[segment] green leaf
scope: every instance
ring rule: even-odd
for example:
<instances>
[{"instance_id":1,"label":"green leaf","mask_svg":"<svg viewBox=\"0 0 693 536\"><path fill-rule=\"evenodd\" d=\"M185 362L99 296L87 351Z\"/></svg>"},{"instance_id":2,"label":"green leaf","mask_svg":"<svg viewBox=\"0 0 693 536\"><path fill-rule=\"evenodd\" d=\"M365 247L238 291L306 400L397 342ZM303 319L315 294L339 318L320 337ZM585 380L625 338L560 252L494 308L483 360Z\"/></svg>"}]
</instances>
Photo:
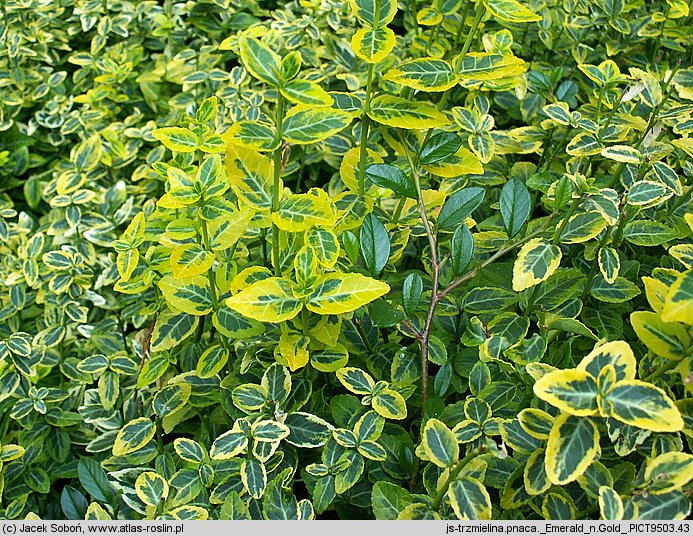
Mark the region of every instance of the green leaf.
<instances>
[{"instance_id":1,"label":"green leaf","mask_svg":"<svg viewBox=\"0 0 693 536\"><path fill-rule=\"evenodd\" d=\"M546 472L545 450L539 449L533 452L529 457L523 473L524 483L526 491L531 495L542 495L551 487L551 483Z\"/></svg>"},{"instance_id":2,"label":"green leaf","mask_svg":"<svg viewBox=\"0 0 693 536\"><path fill-rule=\"evenodd\" d=\"M645 480L650 482L647 488L648 493L661 494L667 493L676 489L684 488L693 478L693 455L682 452L673 452L673 451L659 455L649 462L644 476Z\"/></svg>"},{"instance_id":3,"label":"green leaf","mask_svg":"<svg viewBox=\"0 0 693 536\"><path fill-rule=\"evenodd\" d=\"M430 137L423 145L420 152L419 161L421 165L431 165L446 159L457 153L462 146L463 141L461 137L454 133L448 132L440 132Z\"/></svg>"},{"instance_id":4,"label":"green leaf","mask_svg":"<svg viewBox=\"0 0 693 536\"><path fill-rule=\"evenodd\" d=\"M389 189L400 195L413 199L418 199L417 190L412 180L398 167L388 164L374 164L365 169L366 177L372 182L378 186Z\"/></svg>"},{"instance_id":5,"label":"green leaf","mask_svg":"<svg viewBox=\"0 0 693 536\"><path fill-rule=\"evenodd\" d=\"M117 434L112 450L114 456L123 456L130 454L139 450L147 444L154 436L156 428L153 422L148 418L143 417L129 421Z\"/></svg>"},{"instance_id":6,"label":"green leaf","mask_svg":"<svg viewBox=\"0 0 693 536\"><path fill-rule=\"evenodd\" d=\"M191 131L186 128L178 127L164 127L153 131L152 135L157 139L163 143L165 147L172 151L185 153L195 151L198 146L198 140L196 135Z\"/></svg>"},{"instance_id":7,"label":"green leaf","mask_svg":"<svg viewBox=\"0 0 693 536\"><path fill-rule=\"evenodd\" d=\"M253 499L259 499L263 496L267 483L267 475L265 465L257 459L251 458L252 459L244 460L241 466L241 479L245 488Z\"/></svg>"},{"instance_id":8,"label":"green leaf","mask_svg":"<svg viewBox=\"0 0 693 536\"><path fill-rule=\"evenodd\" d=\"M366 267L373 277L377 277L381 273L388 261L390 254L390 240L386 228L375 215L371 213L366 216L360 230L359 240L362 254Z\"/></svg>"},{"instance_id":9,"label":"green leaf","mask_svg":"<svg viewBox=\"0 0 693 536\"><path fill-rule=\"evenodd\" d=\"M446 468L450 467L457 462L459 455L459 446L454 433L443 423L436 419L429 419L424 428L422 435L422 446L427 458L436 465L442 468Z\"/></svg>"},{"instance_id":10,"label":"green leaf","mask_svg":"<svg viewBox=\"0 0 693 536\"><path fill-rule=\"evenodd\" d=\"M389 95L384 94L375 97L371 102L371 108L368 112L369 117L375 122L395 128L414 129L423 129L439 127L450 123L447 117L434 107L429 105Z\"/></svg>"},{"instance_id":11,"label":"green leaf","mask_svg":"<svg viewBox=\"0 0 693 536\"><path fill-rule=\"evenodd\" d=\"M491 14L501 20L514 23L524 23L541 21L542 17L533 12L515 0L484 0L484 3Z\"/></svg>"},{"instance_id":12,"label":"green leaf","mask_svg":"<svg viewBox=\"0 0 693 536\"><path fill-rule=\"evenodd\" d=\"M471 215L481 204L485 197L485 189L478 187L468 187L462 189L455 193L446 200L439 214L437 222L440 229L453 229Z\"/></svg>"},{"instance_id":13,"label":"green leaf","mask_svg":"<svg viewBox=\"0 0 693 536\"><path fill-rule=\"evenodd\" d=\"M636 149L632 147L623 145L616 145L614 146L606 147L601 150L601 155L612 160L622 163L633 164L639 164L642 157L641 153Z\"/></svg>"},{"instance_id":14,"label":"green leaf","mask_svg":"<svg viewBox=\"0 0 693 536\"><path fill-rule=\"evenodd\" d=\"M455 86L459 79L448 62L440 59L430 58L421 58L400 64L399 67L391 69L383 76L384 80L390 81L400 85L420 91L433 92L438 92L447 90Z\"/></svg>"},{"instance_id":15,"label":"green leaf","mask_svg":"<svg viewBox=\"0 0 693 536\"><path fill-rule=\"evenodd\" d=\"M472 290L466 294L462 302L462 306L466 312L473 314L482 313L492 311L499 311L519 302L519 295L514 292L500 288L490 287L480 287Z\"/></svg>"},{"instance_id":16,"label":"green leaf","mask_svg":"<svg viewBox=\"0 0 693 536\"><path fill-rule=\"evenodd\" d=\"M160 352L174 347L182 342L195 331L199 321L199 317L184 313L171 312L167 310L157 317L154 329L151 338L150 350L153 352Z\"/></svg>"},{"instance_id":17,"label":"green leaf","mask_svg":"<svg viewBox=\"0 0 693 536\"><path fill-rule=\"evenodd\" d=\"M281 85L280 72L280 57L266 45L254 38L243 35L239 39L239 45L240 55L244 66L254 77L274 87L278 87Z\"/></svg>"},{"instance_id":18,"label":"green leaf","mask_svg":"<svg viewBox=\"0 0 693 536\"><path fill-rule=\"evenodd\" d=\"M352 367L344 367L336 372L337 377L342 384L350 391L356 394L365 395L371 394L375 385L375 383L371 376L360 369Z\"/></svg>"},{"instance_id":19,"label":"green leaf","mask_svg":"<svg viewBox=\"0 0 693 536\"><path fill-rule=\"evenodd\" d=\"M601 274L600 274L593 279L590 290L590 294L595 298L601 301L611 303L622 303L630 300L641 293L639 288L634 284L622 277L617 277L615 281L611 284L607 283Z\"/></svg>"},{"instance_id":20,"label":"green leaf","mask_svg":"<svg viewBox=\"0 0 693 536\"><path fill-rule=\"evenodd\" d=\"M102 153L101 138L97 135L93 135L76 146L72 151L71 158L77 169L84 173L91 171L98 166ZM153 134L156 138L156 129Z\"/></svg>"},{"instance_id":21,"label":"green leaf","mask_svg":"<svg viewBox=\"0 0 693 536\"><path fill-rule=\"evenodd\" d=\"M448 490L448 498L458 520L487 520L491 519L492 506L490 497L485 487L476 479L470 477L466 477L453 482Z\"/></svg>"},{"instance_id":22,"label":"green leaf","mask_svg":"<svg viewBox=\"0 0 693 536\"><path fill-rule=\"evenodd\" d=\"M660 223L648 220L637 220L625 224L623 237L629 242L637 246L643 246L648 247L657 246L675 240L680 235L672 228Z\"/></svg>"},{"instance_id":23,"label":"green leaf","mask_svg":"<svg viewBox=\"0 0 693 536\"><path fill-rule=\"evenodd\" d=\"M645 180L641 180L632 185L628 192L627 197L628 204L636 206L644 206L659 202L662 202L674 194L663 183Z\"/></svg>"},{"instance_id":24,"label":"green leaf","mask_svg":"<svg viewBox=\"0 0 693 536\"><path fill-rule=\"evenodd\" d=\"M546 470L550 481L556 485L563 485L573 481L583 474L586 469L600 452L598 430L596 424L589 419L561 413L556 419L548 439L546 450Z\"/></svg>"},{"instance_id":25,"label":"green leaf","mask_svg":"<svg viewBox=\"0 0 693 536\"><path fill-rule=\"evenodd\" d=\"M676 490L662 495L650 494L643 494L633 499L633 507L636 509L638 520L659 520L686 519L690 513L691 507L690 499L680 491Z\"/></svg>"},{"instance_id":26,"label":"green leaf","mask_svg":"<svg viewBox=\"0 0 693 536\"><path fill-rule=\"evenodd\" d=\"M531 212L531 198L526 186L520 179L513 178L504 185L501 191L500 200L500 209L504 225L508 235L511 238L518 234L527 220Z\"/></svg>"},{"instance_id":27,"label":"green leaf","mask_svg":"<svg viewBox=\"0 0 693 536\"><path fill-rule=\"evenodd\" d=\"M183 382L168 385L161 389L154 397L152 406L157 416L161 418L166 417L175 413L183 408L190 398L191 390L190 384Z\"/></svg>"},{"instance_id":28,"label":"green leaf","mask_svg":"<svg viewBox=\"0 0 693 536\"><path fill-rule=\"evenodd\" d=\"M285 441L299 448L315 448L323 446L332 434L333 426L324 420L312 414L304 412L291 412L283 422L290 429L290 433Z\"/></svg>"},{"instance_id":29,"label":"green leaf","mask_svg":"<svg viewBox=\"0 0 693 536\"><path fill-rule=\"evenodd\" d=\"M287 437L290 433L289 427L282 423L271 420L262 420L253 424L251 428L251 434L256 441L263 442L272 442L279 441Z\"/></svg>"},{"instance_id":30,"label":"green leaf","mask_svg":"<svg viewBox=\"0 0 693 536\"><path fill-rule=\"evenodd\" d=\"M562 256L561 250L556 246L540 238L535 238L526 243L519 251L513 269L513 290L519 292L532 287L546 280L553 274L560 264Z\"/></svg>"},{"instance_id":31,"label":"green leaf","mask_svg":"<svg viewBox=\"0 0 693 536\"><path fill-rule=\"evenodd\" d=\"M188 438L177 438L174 442L174 449L180 458L189 462L198 464L204 461L206 454L205 449L197 442Z\"/></svg>"},{"instance_id":32,"label":"green leaf","mask_svg":"<svg viewBox=\"0 0 693 536\"><path fill-rule=\"evenodd\" d=\"M598 259L598 263L602 276L608 284L613 284L618 276L621 266L619 257L617 252L615 249L608 247L604 247L599 250Z\"/></svg>"},{"instance_id":33,"label":"green leaf","mask_svg":"<svg viewBox=\"0 0 693 536\"><path fill-rule=\"evenodd\" d=\"M215 439L210 449L210 457L214 460L228 460L242 453L246 448L248 444L248 438L244 431L237 430L232 430L223 434Z\"/></svg>"},{"instance_id":34,"label":"green leaf","mask_svg":"<svg viewBox=\"0 0 693 536\"><path fill-rule=\"evenodd\" d=\"M628 425L657 432L677 432L683 428L684 422L680 412L663 390L651 384L636 380L623 380L615 383L611 389L601 399L602 415L611 417Z\"/></svg>"},{"instance_id":35,"label":"green leaf","mask_svg":"<svg viewBox=\"0 0 693 536\"><path fill-rule=\"evenodd\" d=\"M399 486L386 481L379 481L374 484L371 495L371 504L373 511L374 517L379 520L395 520L403 509L411 503L413 499L411 493Z\"/></svg>"},{"instance_id":36,"label":"green leaf","mask_svg":"<svg viewBox=\"0 0 693 536\"><path fill-rule=\"evenodd\" d=\"M77 465L77 469L79 480L81 485L96 501L107 504L110 504L113 499L114 491L109 481L106 473L99 463L95 460L90 458L81 458Z\"/></svg>"},{"instance_id":37,"label":"green leaf","mask_svg":"<svg viewBox=\"0 0 693 536\"><path fill-rule=\"evenodd\" d=\"M352 122L352 113L333 108L296 106L286 114L282 129L283 137L288 141L294 144L312 144L323 140L337 133L347 127Z\"/></svg>"},{"instance_id":38,"label":"green leaf","mask_svg":"<svg viewBox=\"0 0 693 536\"><path fill-rule=\"evenodd\" d=\"M217 311L213 312L212 320L213 324L220 333L226 337L233 339L241 339L250 338L264 333L264 325L246 317L229 308L226 303L222 303Z\"/></svg>"},{"instance_id":39,"label":"green leaf","mask_svg":"<svg viewBox=\"0 0 693 536\"><path fill-rule=\"evenodd\" d=\"M561 243L570 244L585 242L597 236L607 226L606 222L599 212L593 211L578 214L570 218L563 230L560 237Z\"/></svg>"},{"instance_id":40,"label":"green leaf","mask_svg":"<svg viewBox=\"0 0 693 536\"><path fill-rule=\"evenodd\" d=\"M412 273L407 276L403 284L402 297L402 304L406 314L410 316L415 312L419 305L423 291L423 281L420 275L415 273Z\"/></svg>"},{"instance_id":41,"label":"green leaf","mask_svg":"<svg viewBox=\"0 0 693 536\"><path fill-rule=\"evenodd\" d=\"M232 398L234 405L240 409L249 413L261 409L267 401L267 393L265 389L259 385L253 384L242 384L234 389L232 392Z\"/></svg>"},{"instance_id":42,"label":"green leaf","mask_svg":"<svg viewBox=\"0 0 693 536\"><path fill-rule=\"evenodd\" d=\"M601 517L606 520L619 520L623 519L624 511L624 506L620 497L616 491L610 487L606 486L601 486L599 489L599 498L598 500L600 509Z\"/></svg>"},{"instance_id":43,"label":"green leaf","mask_svg":"<svg viewBox=\"0 0 693 536\"><path fill-rule=\"evenodd\" d=\"M214 345L206 350L200 357L197 364L196 372L199 377L205 379L212 378L221 371L228 361L229 353L228 349L218 345Z\"/></svg>"}]
</instances>

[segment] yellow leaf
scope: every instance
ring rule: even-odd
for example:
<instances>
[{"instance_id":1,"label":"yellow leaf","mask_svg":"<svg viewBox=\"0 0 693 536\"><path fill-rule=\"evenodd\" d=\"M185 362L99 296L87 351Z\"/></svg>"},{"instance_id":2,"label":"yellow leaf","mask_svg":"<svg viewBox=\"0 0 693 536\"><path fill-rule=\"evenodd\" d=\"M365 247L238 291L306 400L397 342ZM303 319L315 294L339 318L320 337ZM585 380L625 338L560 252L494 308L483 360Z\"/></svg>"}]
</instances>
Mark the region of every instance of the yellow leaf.
<instances>
[{"instance_id":1,"label":"yellow leaf","mask_svg":"<svg viewBox=\"0 0 693 536\"><path fill-rule=\"evenodd\" d=\"M273 277L253 283L245 289L227 299L226 303L229 308L247 317L263 322L269 322L278 323L292 318L297 315L301 308L301 302L293 296L290 282L280 278Z\"/></svg>"},{"instance_id":2,"label":"yellow leaf","mask_svg":"<svg viewBox=\"0 0 693 536\"><path fill-rule=\"evenodd\" d=\"M380 297L389 292L390 288L387 284L357 273L343 273L335 272L323 276L319 279L313 292L308 298L307 308L313 312L323 315L339 314L350 312Z\"/></svg>"},{"instance_id":3,"label":"yellow leaf","mask_svg":"<svg viewBox=\"0 0 693 536\"><path fill-rule=\"evenodd\" d=\"M424 166L424 169L434 175L442 177L451 178L457 177L461 175L472 174L480 174L484 171L480 160L474 153L464 148L460 148L456 153L445 160L437 163Z\"/></svg>"},{"instance_id":4,"label":"yellow leaf","mask_svg":"<svg viewBox=\"0 0 693 536\"><path fill-rule=\"evenodd\" d=\"M689 325L693 325L693 269L682 273L671 286L666 296L661 318L664 322L682 322Z\"/></svg>"},{"instance_id":5,"label":"yellow leaf","mask_svg":"<svg viewBox=\"0 0 693 536\"><path fill-rule=\"evenodd\" d=\"M305 336L295 333L282 333L275 353L275 357L280 365L287 366L293 372L303 367L308 363L310 356L308 347L310 340Z\"/></svg>"},{"instance_id":6,"label":"yellow leaf","mask_svg":"<svg viewBox=\"0 0 693 536\"><path fill-rule=\"evenodd\" d=\"M232 189L242 203L259 210L269 210L272 206L273 172L273 165L269 158L254 150L228 143L226 151L226 163L227 177ZM284 186L280 184L280 191Z\"/></svg>"}]
</instances>

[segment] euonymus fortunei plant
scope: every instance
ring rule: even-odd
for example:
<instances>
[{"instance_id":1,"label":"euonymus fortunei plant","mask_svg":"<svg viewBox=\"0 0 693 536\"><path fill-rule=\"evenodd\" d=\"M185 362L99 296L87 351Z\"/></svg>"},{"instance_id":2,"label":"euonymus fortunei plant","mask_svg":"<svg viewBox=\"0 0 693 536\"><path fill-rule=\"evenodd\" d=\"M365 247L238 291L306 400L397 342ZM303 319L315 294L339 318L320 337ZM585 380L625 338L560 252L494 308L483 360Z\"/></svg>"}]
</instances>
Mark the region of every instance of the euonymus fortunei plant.
<instances>
[{"instance_id":1,"label":"euonymus fortunei plant","mask_svg":"<svg viewBox=\"0 0 693 536\"><path fill-rule=\"evenodd\" d=\"M0 516L5 518L134 519L676 519L690 515L693 418L693 212L691 208L693 77L689 5L681 0L662 1L360 0L141 2L6 0L0 12L0 253Z\"/></svg>"}]
</instances>

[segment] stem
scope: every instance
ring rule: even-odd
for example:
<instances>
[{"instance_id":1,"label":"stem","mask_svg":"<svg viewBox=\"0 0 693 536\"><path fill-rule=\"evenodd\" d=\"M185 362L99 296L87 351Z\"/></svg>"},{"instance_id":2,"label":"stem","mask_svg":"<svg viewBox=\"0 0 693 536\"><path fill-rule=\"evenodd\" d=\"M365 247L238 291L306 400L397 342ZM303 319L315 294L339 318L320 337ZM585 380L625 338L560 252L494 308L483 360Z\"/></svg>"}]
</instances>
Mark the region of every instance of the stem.
<instances>
[{"instance_id":1,"label":"stem","mask_svg":"<svg viewBox=\"0 0 693 536\"><path fill-rule=\"evenodd\" d=\"M531 292L531 294L529 295L526 308L522 317L529 318L533 310L535 300L537 296L539 288L539 285L535 285Z\"/></svg>"},{"instance_id":2,"label":"stem","mask_svg":"<svg viewBox=\"0 0 693 536\"><path fill-rule=\"evenodd\" d=\"M367 350L371 354L375 353L372 345L368 339L367 335L364 330L361 321L358 319L354 319L354 324L356 327L360 337L365 345Z\"/></svg>"},{"instance_id":3,"label":"stem","mask_svg":"<svg viewBox=\"0 0 693 536\"><path fill-rule=\"evenodd\" d=\"M374 72L374 64L370 63L368 67L366 90L366 99L361 121L361 130L359 154L359 195L365 195L365 167L367 156L367 143L370 120L367 114L370 109L373 76ZM379 3L377 4L376 12L379 12Z\"/></svg>"},{"instance_id":4,"label":"stem","mask_svg":"<svg viewBox=\"0 0 693 536\"><path fill-rule=\"evenodd\" d=\"M452 45L448 52L446 52L445 56L447 59L449 53L451 53L459 46L462 35L464 28L466 19L471 3L472 2L466 2L462 11L461 16L460 23Z\"/></svg>"},{"instance_id":5,"label":"stem","mask_svg":"<svg viewBox=\"0 0 693 536\"><path fill-rule=\"evenodd\" d=\"M476 8L475 17L462 49L455 62L453 69L454 72L458 72L461 67L463 61L468 53L477 30L485 13L486 9L484 2L479 2ZM437 105L437 109L440 110L444 107L452 92L453 88L450 88L444 92L440 100ZM429 135L431 130L430 128L427 138Z\"/></svg>"},{"instance_id":6,"label":"stem","mask_svg":"<svg viewBox=\"0 0 693 536\"><path fill-rule=\"evenodd\" d=\"M399 220L401 213L406 202L406 197L402 196L399 200L392 217L391 222L395 225Z\"/></svg>"},{"instance_id":7,"label":"stem","mask_svg":"<svg viewBox=\"0 0 693 536\"><path fill-rule=\"evenodd\" d=\"M417 205L419 213L422 219L431 251L431 264L433 281L431 299L425 323L419 339L421 350L422 376L422 415L421 426L422 430L425 423L426 405L428 398L428 383L429 378L428 361L430 331L436 308L440 300L439 295L439 279L440 267L437 250L436 235L428 219L422 194L417 162L416 163L404 144L406 155L410 165L412 178L417 191ZM428 135L433 130L429 128Z\"/></svg>"},{"instance_id":8,"label":"stem","mask_svg":"<svg viewBox=\"0 0 693 536\"><path fill-rule=\"evenodd\" d=\"M583 199L584 194L574 199L566 215L563 219L558 229L554 238L553 242L556 246L560 242L560 238L569 220L575 212Z\"/></svg>"},{"instance_id":9,"label":"stem","mask_svg":"<svg viewBox=\"0 0 693 536\"><path fill-rule=\"evenodd\" d=\"M442 21L436 25L433 30L429 36L424 53L425 57L429 54L430 48L437 38L440 28Z\"/></svg>"},{"instance_id":10,"label":"stem","mask_svg":"<svg viewBox=\"0 0 693 536\"><path fill-rule=\"evenodd\" d=\"M678 63L673 69L663 88L663 95L662 100L652 111L648 120L647 126L636 143L635 148L639 150L656 121L660 111L669 98L671 92L673 79L680 66ZM626 163L620 163L616 168L607 186L607 187L612 188L619 179L625 167Z\"/></svg>"},{"instance_id":11,"label":"stem","mask_svg":"<svg viewBox=\"0 0 693 536\"><path fill-rule=\"evenodd\" d=\"M670 360L661 365L656 369L651 374L644 378L644 382L652 382L658 378L663 374L677 367L681 362L685 356L677 360Z\"/></svg>"},{"instance_id":12,"label":"stem","mask_svg":"<svg viewBox=\"0 0 693 536\"><path fill-rule=\"evenodd\" d=\"M212 299L213 307L215 311L218 309L218 299L217 292L214 275L213 267L210 267L207 272L207 276L210 284L210 290ZM205 250L210 251L209 242L209 237L206 220L202 219L201 218L202 224L201 228L202 232L203 243Z\"/></svg>"},{"instance_id":13,"label":"stem","mask_svg":"<svg viewBox=\"0 0 693 536\"><path fill-rule=\"evenodd\" d=\"M279 208L280 198L280 178L282 159L282 143L281 145L284 110L284 98L278 90L276 114L275 116L276 134L279 145L274 151L273 158L273 174L272 207L272 213L277 212ZM281 269L279 259L279 237L280 231L276 224L272 224L272 231L273 261L275 276L281 276Z\"/></svg>"},{"instance_id":14,"label":"stem","mask_svg":"<svg viewBox=\"0 0 693 536\"><path fill-rule=\"evenodd\" d=\"M439 301L456 288L476 277L480 271L487 267L502 257L507 253L516 248L521 246L528 241L538 236L548 229L553 223L554 217L551 217L547 222L538 229L515 242L510 243L500 249L493 255L483 262L462 276L451 282L439 295Z\"/></svg>"},{"instance_id":15,"label":"stem","mask_svg":"<svg viewBox=\"0 0 693 536\"><path fill-rule=\"evenodd\" d=\"M431 508L436 511L440 508L442 501L449 486L455 479L466 465L480 453L479 449L473 449L461 460L457 464L450 472L440 488L438 490Z\"/></svg>"},{"instance_id":16,"label":"stem","mask_svg":"<svg viewBox=\"0 0 693 536\"><path fill-rule=\"evenodd\" d=\"M601 250L606 244L611 233L612 228L608 228L605 232L602 238L596 251L595 257L586 280L583 292L581 299L583 301L588 297L591 286L592 281L597 272L598 264L599 254Z\"/></svg>"}]
</instances>

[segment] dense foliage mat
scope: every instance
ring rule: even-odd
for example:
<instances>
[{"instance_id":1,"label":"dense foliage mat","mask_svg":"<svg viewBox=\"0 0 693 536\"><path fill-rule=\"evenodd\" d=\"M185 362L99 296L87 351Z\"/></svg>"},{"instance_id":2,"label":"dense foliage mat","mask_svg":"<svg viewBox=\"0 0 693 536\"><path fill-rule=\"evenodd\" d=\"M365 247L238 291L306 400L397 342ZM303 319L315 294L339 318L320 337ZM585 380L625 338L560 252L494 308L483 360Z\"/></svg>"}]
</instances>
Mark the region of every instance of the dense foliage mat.
<instances>
[{"instance_id":1,"label":"dense foliage mat","mask_svg":"<svg viewBox=\"0 0 693 536\"><path fill-rule=\"evenodd\" d=\"M135 519L398 519L674 519L690 513L693 422L693 160L693 27L685 0L405 0L191 1L1 0L0 13L0 518Z\"/></svg>"}]
</instances>

